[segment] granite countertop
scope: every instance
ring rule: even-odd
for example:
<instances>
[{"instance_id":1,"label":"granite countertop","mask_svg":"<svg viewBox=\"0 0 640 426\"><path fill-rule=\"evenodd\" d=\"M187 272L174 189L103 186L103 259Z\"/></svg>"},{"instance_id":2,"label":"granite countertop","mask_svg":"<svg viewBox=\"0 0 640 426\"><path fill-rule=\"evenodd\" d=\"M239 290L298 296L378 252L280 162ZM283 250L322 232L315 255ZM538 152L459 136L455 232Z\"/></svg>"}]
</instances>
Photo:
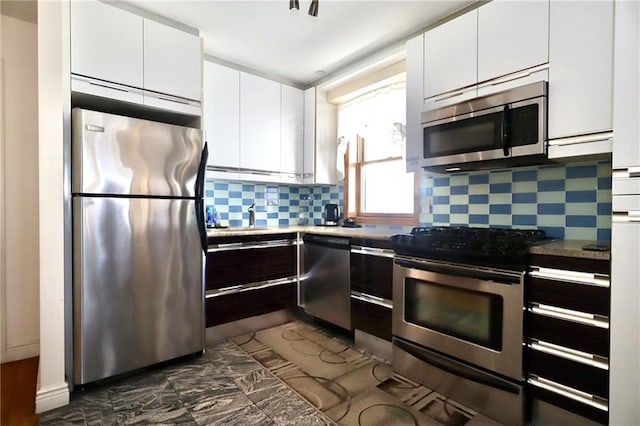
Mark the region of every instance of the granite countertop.
<instances>
[{"instance_id":1,"label":"granite countertop","mask_svg":"<svg viewBox=\"0 0 640 426\"><path fill-rule=\"evenodd\" d=\"M569 257L599 260L610 260L611 255L609 242L585 240L551 240L551 241L543 243L530 247L529 252L532 254ZM590 244L595 244L597 243L609 246L606 250L602 251L587 250L583 249L584 246Z\"/></svg>"},{"instance_id":2,"label":"granite countertop","mask_svg":"<svg viewBox=\"0 0 640 426\"><path fill-rule=\"evenodd\" d=\"M207 228L207 236L211 238L220 237L260 235L293 233L309 233L323 235L330 235L351 238L386 240L398 232L365 227L355 228L306 225L306 226L263 227L249 228L245 227L227 228ZM610 260L610 249L602 251L584 250L583 246L597 243L609 245L609 242L600 242L588 240L552 240L531 247L528 251L532 254L603 260Z\"/></svg>"},{"instance_id":3,"label":"granite countertop","mask_svg":"<svg viewBox=\"0 0 640 426\"><path fill-rule=\"evenodd\" d=\"M400 232L363 227L353 228L338 226L334 227L328 226L321 226L307 225L305 226L262 227L250 228L245 227L229 228L207 228L207 235L209 238L234 236L244 236L274 234L281 234L294 232L326 235L341 236L351 238L376 239L385 240Z\"/></svg>"}]
</instances>

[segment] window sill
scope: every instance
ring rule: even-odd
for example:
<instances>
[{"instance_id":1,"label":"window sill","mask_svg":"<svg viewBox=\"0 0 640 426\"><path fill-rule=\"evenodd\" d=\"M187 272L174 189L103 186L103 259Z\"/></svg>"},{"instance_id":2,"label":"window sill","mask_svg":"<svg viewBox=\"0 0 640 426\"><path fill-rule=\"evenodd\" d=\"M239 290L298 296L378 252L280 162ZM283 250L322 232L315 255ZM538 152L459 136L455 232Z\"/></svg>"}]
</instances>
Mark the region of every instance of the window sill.
<instances>
[{"instance_id":1,"label":"window sill","mask_svg":"<svg viewBox=\"0 0 640 426\"><path fill-rule=\"evenodd\" d=\"M409 214L365 214L367 215L351 216L357 223L367 224L388 225L411 226L418 226L419 220L417 215Z\"/></svg>"}]
</instances>

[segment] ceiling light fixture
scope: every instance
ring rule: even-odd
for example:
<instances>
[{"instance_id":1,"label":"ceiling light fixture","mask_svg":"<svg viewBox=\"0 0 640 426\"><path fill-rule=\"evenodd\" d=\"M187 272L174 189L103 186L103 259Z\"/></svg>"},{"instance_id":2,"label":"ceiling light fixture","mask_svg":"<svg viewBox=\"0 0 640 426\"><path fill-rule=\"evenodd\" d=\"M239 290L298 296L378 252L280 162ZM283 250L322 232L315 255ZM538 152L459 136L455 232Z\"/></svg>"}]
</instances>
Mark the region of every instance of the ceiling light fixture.
<instances>
[{"instance_id":1,"label":"ceiling light fixture","mask_svg":"<svg viewBox=\"0 0 640 426\"><path fill-rule=\"evenodd\" d=\"M312 0L308 11L308 14L311 16L317 17L318 13L318 5L319 1L317 0Z\"/></svg>"},{"instance_id":2,"label":"ceiling light fixture","mask_svg":"<svg viewBox=\"0 0 640 426\"><path fill-rule=\"evenodd\" d=\"M289 3L289 9L291 10L296 9L294 10L299 10L299 0L290 0Z\"/></svg>"}]
</instances>

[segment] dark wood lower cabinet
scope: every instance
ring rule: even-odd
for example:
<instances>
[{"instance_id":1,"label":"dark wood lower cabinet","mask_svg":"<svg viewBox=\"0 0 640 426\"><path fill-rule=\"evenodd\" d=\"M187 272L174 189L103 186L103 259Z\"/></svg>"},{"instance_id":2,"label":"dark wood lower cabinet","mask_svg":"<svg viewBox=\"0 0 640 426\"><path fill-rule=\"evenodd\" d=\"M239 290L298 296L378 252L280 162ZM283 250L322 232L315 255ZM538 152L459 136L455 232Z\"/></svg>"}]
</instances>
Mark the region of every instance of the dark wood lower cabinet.
<instances>
[{"instance_id":1,"label":"dark wood lower cabinet","mask_svg":"<svg viewBox=\"0 0 640 426\"><path fill-rule=\"evenodd\" d=\"M527 335L543 341L584 352L605 357L609 357L609 330L605 328L594 327L592 326L550 317L529 312L526 312Z\"/></svg>"},{"instance_id":2,"label":"dark wood lower cabinet","mask_svg":"<svg viewBox=\"0 0 640 426\"><path fill-rule=\"evenodd\" d=\"M358 329L386 340L391 341L392 333L392 309L387 308L379 305L358 300L351 298L351 310L352 328Z\"/></svg>"},{"instance_id":3,"label":"dark wood lower cabinet","mask_svg":"<svg viewBox=\"0 0 640 426\"><path fill-rule=\"evenodd\" d=\"M538 399L589 419L593 421L604 425L608 424L608 412L582 403L553 392L534 386L527 385L527 391L528 397Z\"/></svg>"},{"instance_id":4,"label":"dark wood lower cabinet","mask_svg":"<svg viewBox=\"0 0 640 426\"><path fill-rule=\"evenodd\" d=\"M525 288L525 299L527 310L525 314L525 338L526 344L524 361L529 399L534 398L603 424L608 424L609 373L608 369L609 345L610 284L609 279L610 262L606 260L544 255L533 255L530 260L530 269Z\"/></svg>"},{"instance_id":5,"label":"dark wood lower cabinet","mask_svg":"<svg viewBox=\"0 0 640 426\"><path fill-rule=\"evenodd\" d=\"M297 283L292 283L277 285L265 288L253 289L231 294L213 297L206 299L206 326L209 327L229 322L288 308L294 308L297 304Z\"/></svg>"},{"instance_id":6,"label":"dark wood lower cabinet","mask_svg":"<svg viewBox=\"0 0 640 426\"><path fill-rule=\"evenodd\" d=\"M535 350L527 349L525 355L527 361L529 373L551 380L562 385L598 396L606 400L609 393L608 370L598 368Z\"/></svg>"}]
</instances>

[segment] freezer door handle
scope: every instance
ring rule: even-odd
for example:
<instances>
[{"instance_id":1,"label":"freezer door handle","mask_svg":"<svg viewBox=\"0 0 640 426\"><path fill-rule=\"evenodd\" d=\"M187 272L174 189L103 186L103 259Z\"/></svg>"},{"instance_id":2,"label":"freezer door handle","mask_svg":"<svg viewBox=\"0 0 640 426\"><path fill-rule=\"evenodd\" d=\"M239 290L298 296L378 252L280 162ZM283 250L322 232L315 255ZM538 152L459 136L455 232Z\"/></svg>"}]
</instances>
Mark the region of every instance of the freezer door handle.
<instances>
[{"instance_id":1,"label":"freezer door handle","mask_svg":"<svg viewBox=\"0 0 640 426\"><path fill-rule=\"evenodd\" d=\"M201 154L201 158L197 174L195 186L195 198L204 198L204 192L205 176L208 157L208 145L206 140Z\"/></svg>"}]
</instances>

